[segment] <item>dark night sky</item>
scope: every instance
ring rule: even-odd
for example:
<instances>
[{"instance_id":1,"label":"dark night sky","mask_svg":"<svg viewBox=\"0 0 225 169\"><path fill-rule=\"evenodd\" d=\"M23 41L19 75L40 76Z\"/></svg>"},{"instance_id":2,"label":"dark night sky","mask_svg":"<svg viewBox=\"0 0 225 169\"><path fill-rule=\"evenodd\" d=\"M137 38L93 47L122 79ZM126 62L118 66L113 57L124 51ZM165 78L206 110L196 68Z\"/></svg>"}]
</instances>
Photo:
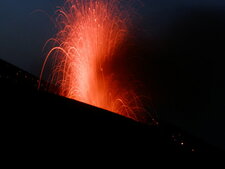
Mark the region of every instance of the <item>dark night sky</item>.
<instances>
[{"instance_id":1,"label":"dark night sky","mask_svg":"<svg viewBox=\"0 0 225 169\"><path fill-rule=\"evenodd\" d=\"M139 28L138 29L136 41L136 48L132 53L134 58L138 58L136 62L140 71L137 72L150 91L152 99L160 118L167 122L174 124L203 139L213 144L225 147L225 68L224 64L225 50L225 1L216 0L142 0L144 5L138 10L141 16L140 21L136 21ZM42 12L38 12L39 9L53 16L56 6L62 4L63 0L10 0L10 1L0 1L0 58L9 62L37 76L38 76L44 56L42 49L45 42L55 34L54 24L50 20L48 16Z\"/></svg>"}]
</instances>

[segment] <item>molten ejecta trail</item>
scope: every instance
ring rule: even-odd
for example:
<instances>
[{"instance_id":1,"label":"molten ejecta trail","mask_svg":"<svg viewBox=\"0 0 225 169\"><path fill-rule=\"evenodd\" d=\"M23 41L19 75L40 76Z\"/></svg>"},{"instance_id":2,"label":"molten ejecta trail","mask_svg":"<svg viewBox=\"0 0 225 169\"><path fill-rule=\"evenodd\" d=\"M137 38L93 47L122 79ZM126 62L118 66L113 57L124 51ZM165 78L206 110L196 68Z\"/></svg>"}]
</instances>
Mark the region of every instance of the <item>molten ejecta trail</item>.
<instances>
[{"instance_id":1,"label":"molten ejecta trail","mask_svg":"<svg viewBox=\"0 0 225 169\"><path fill-rule=\"evenodd\" d=\"M59 30L56 36L49 41L53 42L54 46L48 54L43 65L40 77L42 79L47 62L51 59L53 63L53 70L51 76L51 82L58 86L60 95L68 98L73 99L92 105L114 112L139 121L143 121L145 118L146 112L134 91L131 90L122 85L117 78L117 71L110 69L110 65L115 59L119 59L118 54L121 46L128 37L130 24L130 17L129 10L122 7L121 1L117 0L66 0L65 4L57 10L57 18L56 22Z\"/></svg>"}]
</instances>

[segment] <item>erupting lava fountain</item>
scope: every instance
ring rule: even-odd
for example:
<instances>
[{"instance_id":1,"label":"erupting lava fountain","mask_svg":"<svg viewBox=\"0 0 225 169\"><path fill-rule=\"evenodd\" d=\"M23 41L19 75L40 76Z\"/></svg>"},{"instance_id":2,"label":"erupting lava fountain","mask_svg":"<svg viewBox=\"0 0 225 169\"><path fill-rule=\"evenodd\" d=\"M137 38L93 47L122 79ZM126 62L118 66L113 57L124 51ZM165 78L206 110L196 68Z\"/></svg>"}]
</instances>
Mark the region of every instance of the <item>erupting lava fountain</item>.
<instances>
[{"instance_id":1,"label":"erupting lava fountain","mask_svg":"<svg viewBox=\"0 0 225 169\"><path fill-rule=\"evenodd\" d=\"M56 36L50 39L47 43L54 43L54 47L49 52L44 62L40 76L42 80L47 63L50 59L53 60L52 72L50 78L51 83L52 83L59 87L59 95L76 100L101 108L108 110L135 120L144 122L148 114L134 90L128 89L117 78L117 72L113 70L109 70L110 64L116 59L120 59L118 55L121 45L125 43L129 33L129 28L131 25L131 15L129 9L125 9L125 8L120 0L66 0L65 5L57 9L57 18L56 23L59 30Z\"/></svg>"}]
</instances>

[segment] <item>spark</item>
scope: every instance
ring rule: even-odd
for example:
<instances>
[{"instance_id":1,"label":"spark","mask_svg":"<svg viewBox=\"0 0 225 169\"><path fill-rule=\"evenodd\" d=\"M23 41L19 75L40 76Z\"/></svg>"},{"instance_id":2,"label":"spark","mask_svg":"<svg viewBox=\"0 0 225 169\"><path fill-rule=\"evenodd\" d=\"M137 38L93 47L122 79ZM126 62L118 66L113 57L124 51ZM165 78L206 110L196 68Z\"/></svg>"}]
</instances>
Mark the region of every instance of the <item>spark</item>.
<instances>
[{"instance_id":1,"label":"spark","mask_svg":"<svg viewBox=\"0 0 225 169\"><path fill-rule=\"evenodd\" d=\"M118 54L121 47L127 40L129 33L129 28L131 25L131 17L129 9L122 8L122 3L118 0L66 0L64 6L58 8L56 23L59 30L56 36L50 39L47 43L53 42L54 46L47 55L42 68L40 79L42 79L47 63L51 58L53 61L53 69L50 81L54 84L59 87L59 95L76 100L101 108L111 111L135 120L143 122L146 118L146 111L135 91L120 84L126 84L117 79L118 75L117 71L109 68L113 60L120 59Z\"/></svg>"}]
</instances>

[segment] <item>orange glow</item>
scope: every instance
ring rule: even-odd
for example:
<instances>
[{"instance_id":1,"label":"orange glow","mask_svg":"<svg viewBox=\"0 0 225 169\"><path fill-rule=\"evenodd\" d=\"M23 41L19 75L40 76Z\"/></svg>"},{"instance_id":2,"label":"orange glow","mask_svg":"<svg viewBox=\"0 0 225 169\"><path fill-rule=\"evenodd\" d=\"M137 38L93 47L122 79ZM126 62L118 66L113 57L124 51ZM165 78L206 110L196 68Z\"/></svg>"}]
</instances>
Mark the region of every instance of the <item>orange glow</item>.
<instances>
[{"instance_id":1,"label":"orange glow","mask_svg":"<svg viewBox=\"0 0 225 169\"><path fill-rule=\"evenodd\" d=\"M147 114L139 99L133 90L128 89L120 83L114 70L107 70L109 69L108 65L115 59L119 59L117 54L121 46L125 41L128 36L130 23L130 19L129 10L121 8L121 2L118 0L66 0L65 5L57 10L58 15L57 20L59 31L55 38L50 39L48 43L53 41L55 45L48 54L44 63L40 77L42 79L43 74L48 60L50 58L54 60L54 69L51 76L51 82L60 87L59 95L76 100L111 111L138 121L144 121Z\"/></svg>"}]
</instances>

